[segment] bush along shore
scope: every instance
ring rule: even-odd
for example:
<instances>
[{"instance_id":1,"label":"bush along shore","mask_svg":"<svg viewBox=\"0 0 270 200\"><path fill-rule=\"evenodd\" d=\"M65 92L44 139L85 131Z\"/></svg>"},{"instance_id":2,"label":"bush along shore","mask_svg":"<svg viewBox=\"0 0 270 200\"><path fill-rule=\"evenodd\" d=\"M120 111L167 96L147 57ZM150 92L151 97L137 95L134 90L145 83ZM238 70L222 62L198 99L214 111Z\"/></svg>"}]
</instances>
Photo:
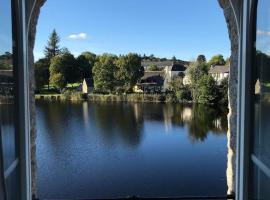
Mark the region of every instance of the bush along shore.
<instances>
[{"instance_id":1,"label":"bush along shore","mask_svg":"<svg viewBox=\"0 0 270 200\"><path fill-rule=\"evenodd\" d=\"M81 92L67 91L61 94L36 94L35 97L36 101L47 101L51 102L60 101L79 101L100 102L128 102L157 103L188 103L186 104L192 103L196 103L191 100L186 99L182 99L178 97L174 94L172 93L148 94L139 93L121 94L98 94L94 93L88 94L82 94Z\"/></svg>"}]
</instances>

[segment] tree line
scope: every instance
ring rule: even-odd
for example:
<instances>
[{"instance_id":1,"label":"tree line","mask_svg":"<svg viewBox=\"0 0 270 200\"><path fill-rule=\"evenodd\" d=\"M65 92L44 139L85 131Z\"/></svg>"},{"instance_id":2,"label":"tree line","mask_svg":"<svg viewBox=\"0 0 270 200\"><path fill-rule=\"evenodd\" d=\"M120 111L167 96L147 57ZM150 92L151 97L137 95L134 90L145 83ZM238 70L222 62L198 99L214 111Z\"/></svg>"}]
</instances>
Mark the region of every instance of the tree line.
<instances>
[{"instance_id":1,"label":"tree line","mask_svg":"<svg viewBox=\"0 0 270 200\"><path fill-rule=\"evenodd\" d=\"M181 99L188 100L199 103L208 103L212 104L216 103L227 104L228 102L228 78L223 79L219 85L209 73L210 67L217 65L229 65L230 60L228 59L225 60L221 54L213 56L207 63L207 61L204 55L199 55L195 61L191 63L187 70L187 74L181 74L173 79L170 85L171 89L176 97L176 98ZM183 84L183 80L184 76L188 76L190 82L187 86Z\"/></svg>"},{"instance_id":2,"label":"tree line","mask_svg":"<svg viewBox=\"0 0 270 200\"><path fill-rule=\"evenodd\" d=\"M59 45L60 39L55 30L51 34L44 51L45 57L38 60L35 64L35 78L37 90L42 89L46 84L49 90L52 85L60 91L64 89L68 84L72 84L80 82L85 78L93 79L95 91L102 93L121 92L127 92L132 90L132 88L144 73L144 69L141 65L141 57L135 53L130 53L126 55L122 55L118 56L110 54L96 55L90 52L84 52L76 58L70 52L67 48L60 49Z\"/></svg>"},{"instance_id":3,"label":"tree line","mask_svg":"<svg viewBox=\"0 0 270 200\"><path fill-rule=\"evenodd\" d=\"M55 30L53 30L44 49L44 53L45 57L38 60L35 64L35 72L36 86L37 90L41 90L46 85L47 89L54 88L61 92L67 85L72 85L75 83L81 83L85 77L93 80L95 93L121 93L132 92L133 87L144 74L144 68L140 65L143 59L153 60L158 59L152 55L148 56L145 55L141 56L135 53L130 53L126 55L122 55L118 56L110 54L96 55L90 52L83 52L76 59L67 48L60 48L59 44L60 39ZM205 55L199 55L195 61L190 63L186 74L183 73L173 79L171 83L168 93L172 93L177 99L183 99L195 102L204 103L217 103L215 102L227 103L228 80L226 78L219 86L212 76L208 73L212 65L220 65L229 64L230 60L228 59L225 60L222 55L219 54L214 56L207 62ZM190 85L184 85L182 81L187 74L190 80ZM156 66L150 66L151 70L161 70ZM177 61L176 57L172 58Z\"/></svg>"}]
</instances>

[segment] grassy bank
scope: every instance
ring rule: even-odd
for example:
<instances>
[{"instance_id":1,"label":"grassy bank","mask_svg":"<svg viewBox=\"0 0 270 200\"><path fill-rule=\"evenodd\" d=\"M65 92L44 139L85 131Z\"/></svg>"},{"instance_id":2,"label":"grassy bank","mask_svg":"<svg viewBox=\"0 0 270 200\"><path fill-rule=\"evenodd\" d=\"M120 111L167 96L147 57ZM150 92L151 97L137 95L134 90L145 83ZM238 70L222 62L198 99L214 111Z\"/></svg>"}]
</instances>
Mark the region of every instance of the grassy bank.
<instances>
[{"instance_id":1,"label":"grassy bank","mask_svg":"<svg viewBox=\"0 0 270 200\"><path fill-rule=\"evenodd\" d=\"M72 92L68 91L62 94L39 94L35 96L36 100L55 101L82 101L103 102L154 102L158 103L162 102L175 103L181 102L182 103L190 103L190 101L179 99L174 95L172 94L139 94L135 93L129 94L94 94L83 95L82 93L78 92Z\"/></svg>"}]
</instances>

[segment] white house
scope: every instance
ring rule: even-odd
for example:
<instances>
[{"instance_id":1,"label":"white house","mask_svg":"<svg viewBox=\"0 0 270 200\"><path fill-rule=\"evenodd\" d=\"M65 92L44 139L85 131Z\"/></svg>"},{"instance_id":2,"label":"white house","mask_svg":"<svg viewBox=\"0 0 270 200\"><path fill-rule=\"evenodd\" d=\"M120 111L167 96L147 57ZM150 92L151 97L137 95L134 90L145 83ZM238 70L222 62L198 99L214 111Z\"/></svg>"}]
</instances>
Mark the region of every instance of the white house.
<instances>
[{"instance_id":1,"label":"white house","mask_svg":"<svg viewBox=\"0 0 270 200\"><path fill-rule=\"evenodd\" d=\"M227 77L229 76L229 72L230 66L226 65L218 65L214 66L211 66L211 69L209 70L209 74L214 78L218 85L219 84L220 84L222 80L223 80Z\"/></svg>"}]
</instances>

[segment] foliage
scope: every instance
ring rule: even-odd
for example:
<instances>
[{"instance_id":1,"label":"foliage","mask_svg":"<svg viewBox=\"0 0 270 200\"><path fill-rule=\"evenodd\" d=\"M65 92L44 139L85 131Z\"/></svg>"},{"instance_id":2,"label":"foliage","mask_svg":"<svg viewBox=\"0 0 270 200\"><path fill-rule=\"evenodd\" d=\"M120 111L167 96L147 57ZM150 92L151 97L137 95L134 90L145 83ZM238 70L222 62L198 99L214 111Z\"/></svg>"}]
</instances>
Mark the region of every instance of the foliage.
<instances>
[{"instance_id":1,"label":"foliage","mask_svg":"<svg viewBox=\"0 0 270 200\"><path fill-rule=\"evenodd\" d=\"M218 89L216 85L216 83L212 76L208 75L203 75L198 81L198 87L193 92L193 97L195 102L206 104L216 103L218 99Z\"/></svg>"},{"instance_id":2,"label":"foliage","mask_svg":"<svg viewBox=\"0 0 270 200\"><path fill-rule=\"evenodd\" d=\"M60 51L59 54L71 54L71 53L67 47L63 47Z\"/></svg>"},{"instance_id":3,"label":"foliage","mask_svg":"<svg viewBox=\"0 0 270 200\"><path fill-rule=\"evenodd\" d=\"M51 60L50 69L50 83L54 85L60 89L63 89L66 85L68 83L74 83L81 79L81 72L77 64L76 60L72 54L67 53L65 54L61 54L55 57Z\"/></svg>"},{"instance_id":4,"label":"foliage","mask_svg":"<svg viewBox=\"0 0 270 200\"><path fill-rule=\"evenodd\" d=\"M49 80L50 74L49 69L50 61L48 59L44 58L40 59L35 63L35 79L36 87L38 90L42 89L43 85L48 85L48 90L49 88Z\"/></svg>"},{"instance_id":5,"label":"foliage","mask_svg":"<svg viewBox=\"0 0 270 200\"><path fill-rule=\"evenodd\" d=\"M96 91L103 92L112 92L112 89L113 91L115 85L114 72L117 68L115 62L117 59L117 57L113 55L109 54L104 54L100 56L99 56L93 67L93 71L92 69L93 74L94 84L94 88Z\"/></svg>"},{"instance_id":6,"label":"foliage","mask_svg":"<svg viewBox=\"0 0 270 200\"><path fill-rule=\"evenodd\" d=\"M44 50L45 57L50 60L54 57L60 53L59 45L60 39L60 38L57 33L55 29L54 29L50 36L48 41L47 44L47 45Z\"/></svg>"},{"instance_id":7,"label":"foliage","mask_svg":"<svg viewBox=\"0 0 270 200\"><path fill-rule=\"evenodd\" d=\"M83 52L82 54L78 56L77 61L78 65L80 68L82 73L82 77L85 78L91 78L92 76L92 69L95 63L96 59L96 55L90 52Z\"/></svg>"},{"instance_id":8,"label":"foliage","mask_svg":"<svg viewBox=\"0 0 270 200\"><path fill-rule=\"evenodd\" d=\"M177 61L177 59L174 55L172 58L172 61Z\"/></svg>"},{"instance_id":9,"label":"foliage","mask_svg":"<svg viewBox=\"0 0 270 200\"><path fill-rule=\"evenodd\" d=\"M199 79L204 75L208 73L208 67L205 63L201 63L195 62L196 63L192 63L190 67L188 69L188 74L190 78L191 82L191 86L194 87L197 85Z\"/></svg>"},{"instance_id":10,"label":"foliage","mask_svg":"<svg viewBox=\"0 0 270 200\"><path fill-rule=\"evenodd\" d=\"M219 91L219 103L222 104L227 105L228 103L228 77L227 77L223 79L218 87Z\"/></svg>"},{"instance_id":11,"label":"foliage","mask_svg":"<svg viewBox=\"0 0 270 200\"><path fill-rule=\"evenodd\" d=\"M183 77L179 76L175 76L169 84L169 87L171 91L176 92L182 88L183 86Z\"/></svg>"},{"instance_id":12,"label":"foliage","mask_svg":"<svg viewBox=\"0 0 270 200\"><path fill-rule=\"evenodd\" d=\"M158 65L151 64L148 68L149 71L159 71L160 69L156 66Z\"/></svg>"},{"instance_id":13,"label":"foliage","mask_svg":"<svg viewBox=\"0 0 270 200\"><path fill-rule=\"evenodd\" d=\"M201 55L203 54L199 55L198 56L196 61L199 63L201 63L206 62L206 58L205 55Z\"/></svg>"},{"instance_id":14,"label":"foliage","mask_svg":"<svg viewBox=\"0 0 270 200\"><path fill-rule=\"evenodd\" d=\"M4 54L0 55L0 69L7 70L11 70L13 65L13 62L12 57L13 57L11 53L9 52L5 52Z\"/></svg>"},{"instance_id":15,"label":"foliage","mask_svg":"<svg viewBox=\"0 0 270 200\"><path fill-rule=\"evenodd\" d=\"M66 86L67 82L63 74L59 73L52 73L50 76L50 83L54 85L56 87L61 90Z\"/></svg>"},{"instance_id":16,"label":"foliage","mask_svg":"<svg viewBox=\"0 0 270 200\"><path fill-rule=\"evenodd\" d=\"M225 63L225 59L224 61L223 55L219 54L214 56L208 61L208 67L214 66L217 65L224 65Z\"/></svg>"},{"instance_id":17,"label":"foliage","mask_svg":"<svg viewBox=\"0 0 270 200\"><path fill-rule=\"evenodd\" d=\"M124 91L130 91L132 88L137 82L139 78L143 76L144 72L144 70L142 66L141 65L141 58L136 54L130 53L127 55L121 56L117 59L115 63L117 68L114 75L117 83L116 83L118 87L122 87Z\"/></svg>"},{"instance_id":18,"label":"foliage","mask_svg":"<svg viewBox=\"0 0 270 200\"><path fill-rule=\"evenodd\" d=\"M209 75L208 74L208 67L205 63L201 63L195 62L190 67L188 71L188 72L191 82L190 88L191 87L192 98L194 102L205 103L213 103L218 100L217 99L218 96L216 84L215 80Z\"/></svg>"},{"instance_id":19,"label":"foliage","mask_svg":"<svg viewBox=\"0 0 270 200\"><path fill-rule=\"evenodd\" d=\"M178 100L179 101L181 102L186 101L191 101L192 99L191 93L190 89L186 86L183 86L183 87L176 91L175 93L176 97Z\"/></svg>"}]
</instances>

